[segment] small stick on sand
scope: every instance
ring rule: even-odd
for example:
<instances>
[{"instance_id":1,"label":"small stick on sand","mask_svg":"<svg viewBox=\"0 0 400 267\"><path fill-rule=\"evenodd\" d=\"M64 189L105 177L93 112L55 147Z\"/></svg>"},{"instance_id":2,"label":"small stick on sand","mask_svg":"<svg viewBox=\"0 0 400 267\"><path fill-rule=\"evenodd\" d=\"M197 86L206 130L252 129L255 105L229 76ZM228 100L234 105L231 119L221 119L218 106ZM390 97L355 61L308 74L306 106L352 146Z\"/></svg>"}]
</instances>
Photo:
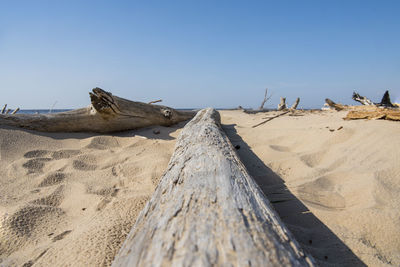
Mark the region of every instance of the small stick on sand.
<instances>
[{"instance_id":1,"label":"small stick on sand","mask_svg":"<svg viewBox=\"0 0 400 267\"><path fill-rule=\"evenodd\" d=\"M153 101L152 101L147 104L152 104L160 102L162 102L162 99L157 100Z\"/></svg>"},{"instance_id":2,"label":"small stick on sand","mask_svg":"<svg viewBox=\"0 0 400 267\"><path fill-rule=\"evenodd\" d=\"M284 112L279 114L275 116L271 117L264 121L260 123L253 126L251 127L254 128L266 123L266 122L270 121L275 118L282 116L290 112L291 111L286 111Z\"/></svg>"}]
</instances>

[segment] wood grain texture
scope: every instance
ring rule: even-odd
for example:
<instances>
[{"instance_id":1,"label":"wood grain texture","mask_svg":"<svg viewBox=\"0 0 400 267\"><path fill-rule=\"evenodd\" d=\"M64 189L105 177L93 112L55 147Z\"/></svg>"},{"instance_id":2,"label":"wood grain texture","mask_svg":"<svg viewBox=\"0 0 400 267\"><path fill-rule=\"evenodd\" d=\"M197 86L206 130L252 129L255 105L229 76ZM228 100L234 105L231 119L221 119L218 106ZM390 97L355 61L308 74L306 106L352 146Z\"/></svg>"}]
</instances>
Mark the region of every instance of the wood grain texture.
<instances>
[{"instance_id":1,"label":"wood grain texture","mask_svg":"<svg viewBox=\"0 0 400 267\"><path fill-rule=\"evenodd\" d=\"M257 185L249 175L233 148L229 140L220 127L220 114L211 108L202 110L185 126L180 135L168 167L153 195L140 215L115 259L112 266L279 266L312 266L313 262L310 257L306 256L280 219Z\"/></svg>"},{"instance_id":2,"label":"wood grain texture","mask_svg":"<svg viewBox=\"0 0 400 267\"><path fill-rule=\"evenodd\" d=\"M165 106L148 104L139 102L132 101L115 96L99 88L94 88L90 94L91 102L91 106L66 112L50 114L14 114L10 115L0 114L0 125L6 125L20 127L39 131L50 132L96 132L100 133L121 131L135 129L155 125L168 126L193 118L196 112L190 111L179 111Z\"/></svg>"}]
</instances>

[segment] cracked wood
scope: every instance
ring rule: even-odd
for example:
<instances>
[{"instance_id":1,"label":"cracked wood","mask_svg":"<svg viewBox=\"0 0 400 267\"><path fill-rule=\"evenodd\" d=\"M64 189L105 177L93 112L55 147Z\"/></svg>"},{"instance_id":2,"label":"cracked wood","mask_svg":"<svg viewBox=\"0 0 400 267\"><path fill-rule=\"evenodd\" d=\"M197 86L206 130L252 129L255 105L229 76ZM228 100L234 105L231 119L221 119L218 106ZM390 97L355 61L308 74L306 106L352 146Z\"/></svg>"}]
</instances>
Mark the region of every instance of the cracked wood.
<instances>
[{"instance_id":1,"label":"cracked wood","mask_svg":"<svg viewBox=\"0 0 400 267\"><path fill-rule=\"evenodd\" d=\"M219 113L212 108L202 110L185 126L180 135L168 167L153 195L140 215L111 266L283 266L313 266L313 260L304 253L282 222L255 182L249 175L220 126Z\"/></svg>"},{"instance_id":2,"label":"cracked wood","mask_svg":"<svg viewBox=\"0 0 400 267\"><path fill-rule=\"evenodd\" d=\"M165 106L149 104L127 100L116 96L99 88L94 88L90 94L91 105L88 107L65 112L49 114L0 114L0 125L4 125L20 127L45 132L96 132L100 133L121 131L135 129L155 125L168 126L193 118L196 112L190 111L179 111Z\"/></svg>"}]
</instances>

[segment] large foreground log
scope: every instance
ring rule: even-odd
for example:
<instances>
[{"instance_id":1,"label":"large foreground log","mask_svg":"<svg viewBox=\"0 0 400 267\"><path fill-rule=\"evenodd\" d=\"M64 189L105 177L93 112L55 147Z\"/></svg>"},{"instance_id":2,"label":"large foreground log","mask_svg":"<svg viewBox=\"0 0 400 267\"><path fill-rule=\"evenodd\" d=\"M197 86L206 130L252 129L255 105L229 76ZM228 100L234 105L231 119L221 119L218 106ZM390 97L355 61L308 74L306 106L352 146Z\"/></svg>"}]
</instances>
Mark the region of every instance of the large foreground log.
<instances>
[{"instance_id":1,"label":"large foreground log","mask_svg":"<svg viewBox=\"0 0 400 267\"><path fill-rule=\"evenodd\" d=\"M46 114L16 114L8 115L0 114L0 125L7 125L21 127L39 131L52 132L97 132L101 133L128 130L155 125L169 126L194 117L195 112L191 111L178 111L168 107L137 102L132 101L115 96L99 88L94 88L90 94L91 101L91 105L88 107L60 113Z\"/></svg>"},{"instance_id":2,"label":"large foreground log","mask_svg":"<svg viewBox=\"0 0 400 267\"><path fill-rule=\"evenodd\" d=\"M177 142L175 150L168 167L153 195L140 215L114 261L113 266L310 266L314 265L311 258L306 256L273 209L257 185L249 175L233 149L232 145L221 129L219 113L212 109L206 109L200 111L183 129Z\"/></svg>"}]
</instances>

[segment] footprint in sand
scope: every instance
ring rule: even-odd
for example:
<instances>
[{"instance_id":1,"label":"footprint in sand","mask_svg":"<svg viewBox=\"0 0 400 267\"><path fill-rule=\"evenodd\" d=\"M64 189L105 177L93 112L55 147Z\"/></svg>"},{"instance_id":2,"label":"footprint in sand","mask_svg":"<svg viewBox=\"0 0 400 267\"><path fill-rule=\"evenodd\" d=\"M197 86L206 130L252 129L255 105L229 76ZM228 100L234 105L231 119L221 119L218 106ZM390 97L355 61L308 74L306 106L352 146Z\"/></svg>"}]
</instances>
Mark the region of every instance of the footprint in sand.
<instances>
[{"instance_id":1,"label":"footprint in sand","mask_svg":"<svg viewBox=\"0 0 400 267\"><path fill-rule=\"evenodd\" d=\"M281 152L291 152L291 149L289 147L276 145L269 145L270 148L276 151Z\"/></svg>"},{"instance_id":2,"label":"footprint in sand","mask_svg":"<svg viewBox=\"0 0 400 267\"><path fill-rule=\"evenodd\" d=\"M47 156L50 152L46 150L31 150L33 151L29 151L24 154L24 157L27 158L42 158Z\"/></svg>"},{"instance_id":3,"label":"footprint in sand","mask_svg":"<svg viewBox=\"0 0 400 267\"><path fill-rule=\"evenodd\" d=\"M19 210L9 217L9 218L5 223L5 235L8 236L6 240L13 240L14 237L27 237L31 236L38 227L43 227L59 217L65 213L62 209L50 206L45 206L27 205Z\"/></svg>"},{"instance_id":4,"label":"footprint in sand","mask_svg":"<svg viewBox=\"0 0 400 267\"><path fill-rule=\"evenodd\" d=\"M104 209L112 200L112 198L116 197L119 191L119 189L114 186L115 187L111 187L101 188L96 190L92 188L88 188L87 191L89 193L98 195L102 197L101 201L99 202L96 208L97 211L100 211Z\"/></svg>"},{"instance_id":5,"label":"footprint in sand","mask_svg":"<svg viewBox=\"0 0 400 267\"><path fill-rule=\"evenodd\" d=\"M67 175L65 173L59 172L54 172L56 173L52 173L46 176L39 185L39 187L42 187L54 185L61 183L65 179Z\"/></svg>"},{"instance_id":6,"label":"footprint in sand","mask_svg":"<svg viewBox=\"0 0 400 267\"><path fill-rule=\"evenodd\" d=\"M105 150L110 148L119 147L120 145L116 139L111 136L97 136L99 137L94 137L91 141L86 147L88 148L101 150Z\"/></svg>"},{"instance_id":7,"label":"footprint in sand","mask_svg":"<svg viewBox=\"0 0 400 267\"><path fill-rule=\"evenodd\" d=\"M46 162L53 160L50 158L33 158L35 159L31 159L24 163L22 166L28 170L28 174L33 173L37 173L42 172Z\"/></svg>"},{"instance_id":8,"label":"footprint in sand","mask_svg":"<svg viewBox=\"0 0 400 267\"><path fill-rule=\"evenodd\" d=\"M311 153L300 156L300 160L306 165L309 167L313 168L319 165L327 152L325 149L324 151L320 151L313 153Z\"/></svg>"},{"instance_id":9,"label":"footprint in sand","mask_svg":"<svg viewBox=\"0 0 400 267\"><path fill-rule=\"evenodd\" d=\"M54 151L52 154L52 158L56 160L70 158L77 155L81 153L79 150L57 150L59 151Z\"/></svg>"},{"instance_id":10,"label":"footprint in sand","mask_svg":"<svg viewBox=\"0 0 400 267\"><path fill-rule=\"evenodd\" d=\"M91 171L96 169L98 167L95 165L89 164L81 160L74 160L73 163L73 168L77 170L86 171Z\"/></svg>"},{"instance_id":11,"label":"footprint in sand","mask_svg":"<svg viewBox=\"0 0 400 267\"><path fill-rule=\"evenodd\" d=\"M91 171L97 169L97 165L93 164L97 162L97 158L95 156L86 154L88 155L83 155L79 156L76 160L73 161L73 168L77 170L84 171Z\"/></svg>"},{"instance_id":12,"label":"footprint in sand","mask_svg":"<svg viewBox=\"0 0 400 267\"><path fill-rule=\"evenodd\" d=\"M318 206L327 209L344 209L346 206L346 201L344 197L336 191L335 186L335 182L328 177L320 177L314 181L306 183L298 187L297 190L300 198L304 201Z\"/></svg>"},{"instance_id":13,"label":"footprint in sand","mask_svg":"<svg viewBox=\"0 0 400 267\"><path fill-rule=\"evenodd\" d=\"M41 235L42 233L55 225L65 213L62 209L58 207L61 203L63 199L64 186L60 186L50 194L50 195L34 200L8 216L0 218L2 222L1 231L2 240L0 240L0 251L2 255L9 255L17 250L27 242L31 236Z\"/></svg>"},{"instance_id":14,"label":"footprint in sand","mask_svg":"<svg viewBox=\"0 0 400 267\"><path fill-rule=\"evenodd\" d=\"M41 205L51 206L56 207L60 205L64 197L63 192L65 188L63 185L60 185L55 191L49 195L45 197L37 199L31 202L32 204Z\"/></svg>"}]
</instances>

